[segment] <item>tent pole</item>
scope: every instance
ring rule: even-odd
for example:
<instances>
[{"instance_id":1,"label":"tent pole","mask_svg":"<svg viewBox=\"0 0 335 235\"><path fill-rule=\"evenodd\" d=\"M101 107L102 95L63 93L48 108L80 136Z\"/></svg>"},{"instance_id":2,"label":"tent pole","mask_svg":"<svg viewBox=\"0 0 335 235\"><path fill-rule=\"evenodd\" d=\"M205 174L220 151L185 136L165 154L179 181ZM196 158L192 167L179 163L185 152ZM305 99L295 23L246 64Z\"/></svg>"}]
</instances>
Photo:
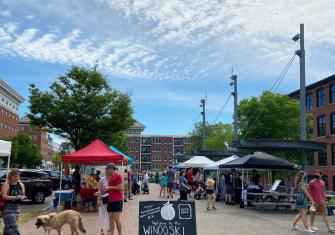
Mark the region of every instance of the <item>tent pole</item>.
<instances>
[{"instance_id":1,"label":"tent pole","mask_svg":"<svg viewBox=\"0 0 335 235\"><path fill-rule=\"evenodd\" d=\"M63 165L63 161L61 161L61 165L60 178L60 183L59 196L58 203L59 201L58 206L58 212L60 212L60 204L61 200L62 186L61 188L62 184L62 177Z\"/></svg>"},{"instance_id":2,"label":"tent pole","mask_svg":"<svg viewBox=\"0 0 335 235\"><path fill-rule=\"evenodd\" d=\"M242 169L242 190L244 187L244 169Z\"/></svg>"},{"instance_id":3,"label":"tent pole","mask_svg":"<svg viewBox=\"0 0 335 235\"><path fill-rule=\"evenodd\" d=\"M11 155L11 145L10 143L9 152L7 164L7 172L6 176L8 177L10 167Z\"/></svg>"}]
</instances>

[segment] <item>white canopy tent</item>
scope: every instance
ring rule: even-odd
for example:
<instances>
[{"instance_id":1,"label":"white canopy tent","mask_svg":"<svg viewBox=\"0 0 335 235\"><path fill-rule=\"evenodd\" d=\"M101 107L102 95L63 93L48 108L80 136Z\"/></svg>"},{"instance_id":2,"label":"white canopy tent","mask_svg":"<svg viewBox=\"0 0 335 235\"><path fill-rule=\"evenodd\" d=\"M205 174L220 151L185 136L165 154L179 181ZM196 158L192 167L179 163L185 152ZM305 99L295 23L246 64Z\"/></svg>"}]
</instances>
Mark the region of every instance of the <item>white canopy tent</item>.
<instances>
[{"instance_id":1,"label":"white canopy tent","mask_svg":"<svg viewBox=\"0 0 335 235\"><path fill-rule=\"evenodd\" d=\"M205 170L217 170L221 167L218 167L221 165L237 159L239 158L238 156L234 155L231 156L223 159L213 163L205 166L204 169Z\"/></svg>"},{"instance_id":2,"label":"white canopy tent","mask_svg":"<svg viewBox=\"0 0 335 235\"><path fill-rule=\"evenodd\" d=\"M185 168L191 168L189 167L198 168L202 168L206 166L207 165L215 163L215 162L211 160L204 156L195 156L193 157L187 161L183 163Z\"/></svg>"},{"instance_id":3,"label":"white canopy tent","mask_svg":"<svg viewBox=\"0 0 335 235\"><path fill-rule=\"evenodd\" d=\"M10 166L10 161L11 149L12 143L8 141L6 141L0 140L0 157L8 157L7 166L7 174L8 174Z\"/></svg>"}]
</instances>

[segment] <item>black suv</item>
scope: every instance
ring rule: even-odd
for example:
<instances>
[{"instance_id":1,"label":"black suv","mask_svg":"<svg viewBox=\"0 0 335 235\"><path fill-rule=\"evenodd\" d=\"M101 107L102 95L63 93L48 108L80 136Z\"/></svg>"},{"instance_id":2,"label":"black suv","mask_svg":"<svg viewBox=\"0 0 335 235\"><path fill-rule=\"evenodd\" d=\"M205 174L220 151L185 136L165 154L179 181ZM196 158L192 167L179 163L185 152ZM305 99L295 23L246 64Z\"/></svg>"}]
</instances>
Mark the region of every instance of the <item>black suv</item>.
<instances>
[{"instance_id":1,"label":"black suv","mask_svg":"<svg viewBox=\"0 0 335 235\"><path fill-rule=\"evenodd\" d=\"M43 172L47 173L48 177L52 182L52 189L55 190L59 189L60 183L60 171L59 171L41 170L41 172ZM68 190L68 189L72 188L72 185L71 178L68 177L64 175L62 175L62 189Z\"/></svg>"},{"instance_id":2,"label":"black suv","mask_svg":"<svg viewBox=\"0 0 335 235\"><path fill-rule=\"evenodd\" d=\"M25 193L28 199L33 201L35 203L42 204L45 200L45 198L51 195L52 195L52 184L51 180L48 179L48 175L46 173L39 171L36 170L20 169L20 175L21 181L25 186ZM1 171L0 169L0 180L1 186L4 181L5 183L7 171L2 169Z\"/></svg>"}]
</instances>

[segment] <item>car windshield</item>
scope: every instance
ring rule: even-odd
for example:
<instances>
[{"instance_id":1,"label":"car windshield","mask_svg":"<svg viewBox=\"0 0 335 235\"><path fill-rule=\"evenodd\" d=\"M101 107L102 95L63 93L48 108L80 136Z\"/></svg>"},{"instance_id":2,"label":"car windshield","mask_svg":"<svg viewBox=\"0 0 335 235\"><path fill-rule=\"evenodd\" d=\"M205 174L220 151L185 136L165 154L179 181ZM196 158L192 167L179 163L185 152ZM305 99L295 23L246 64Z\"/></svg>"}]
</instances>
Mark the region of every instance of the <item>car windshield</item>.
<instances>
[{"instance_id":1,"label":"car windshield","mask_svg":"<svg viewBox=\"0 0 335 235\"><path fill-rule=\"evenodd\" d=\"M60 172L52 172L50 173L52 177L60 177Z\"/></svg>"}]
</instances>

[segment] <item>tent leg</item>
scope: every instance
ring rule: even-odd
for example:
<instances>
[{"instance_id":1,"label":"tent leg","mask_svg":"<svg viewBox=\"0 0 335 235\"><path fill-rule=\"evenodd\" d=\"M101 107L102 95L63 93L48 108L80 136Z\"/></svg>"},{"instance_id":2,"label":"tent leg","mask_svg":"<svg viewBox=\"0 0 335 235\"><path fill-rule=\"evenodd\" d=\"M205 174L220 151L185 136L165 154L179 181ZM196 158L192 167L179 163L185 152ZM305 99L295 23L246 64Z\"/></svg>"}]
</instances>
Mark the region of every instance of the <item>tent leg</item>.
<instances>
[{"instance_id":1,"label":"tent leg","mask_svg":"<svg viewBox=\"0 0 335 235\"><path fill-rule=\"evenodd\" d=\"M9 151L9 152L7 164L7 172L6 176L8 177L10 167L11 155L11 146L10 144Z\"/></svg>"},{"instance_id":2,"label":"tent leg","mask_svg":"<svg viewBox=\"0 0 335 235\"><path fill-rule=\"evenodd\" d=\"M242 169L242 190L244 187L244 169Z\"/></svg>"},{"instance_id":3,"label":"tent leg","mask_svg":"<svg viewBox=\"0 0 335 235\"><path fill-rule=\"evenodd\" d=\"M59 192L58 207L58 212L60 212L60 204L61 200L62 186L61 188L62 184L62 176L63 166L63 162L61 162L61 166L60 177L60 183Z\"/></svg>"}]
</instances>

